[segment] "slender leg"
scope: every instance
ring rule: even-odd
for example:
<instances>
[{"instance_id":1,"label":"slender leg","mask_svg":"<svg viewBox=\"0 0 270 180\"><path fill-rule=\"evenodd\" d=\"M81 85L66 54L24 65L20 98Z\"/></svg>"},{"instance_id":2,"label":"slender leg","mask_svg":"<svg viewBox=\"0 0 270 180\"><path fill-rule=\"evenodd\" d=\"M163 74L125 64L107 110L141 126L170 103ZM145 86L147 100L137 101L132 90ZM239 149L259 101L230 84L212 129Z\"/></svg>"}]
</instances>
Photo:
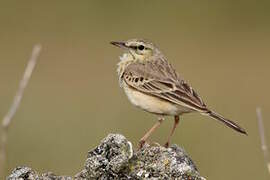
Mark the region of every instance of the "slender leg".
<instances>
[{"instance_id":1,"label":"slender leg","mask_svg":"<svg viewBox=\"0 0 270 180\"><path fill-rule=\"evenodd\" d=\"M144 136L140 139L139 144L139 149L143 147L144 144L150 135L160 126L164 119L165 118L161 117L158 119L158 123L157 121L152 128L148 130Z\"/></svg>"},{"instance_id":2,"label":"slender leg","mask_svg":"<svg viewBox=\"0 0 270 180\"><path fill-rule=\"evenodd\" d=\"M167 141L164 146L167 148L169 147L170 142L172 135L173 135L176 128L179 123L179 116L174 116L175 120L174 118L174 124L170 134Z\"/></svg>"}]
</instances>

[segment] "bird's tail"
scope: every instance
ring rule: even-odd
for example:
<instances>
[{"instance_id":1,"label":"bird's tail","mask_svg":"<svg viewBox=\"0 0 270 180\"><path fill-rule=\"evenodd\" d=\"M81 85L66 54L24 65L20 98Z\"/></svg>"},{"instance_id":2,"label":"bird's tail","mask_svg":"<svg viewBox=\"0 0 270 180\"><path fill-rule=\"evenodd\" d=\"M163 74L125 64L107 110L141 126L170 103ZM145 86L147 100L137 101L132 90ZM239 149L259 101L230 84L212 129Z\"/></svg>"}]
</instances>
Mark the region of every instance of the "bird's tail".
<instances>
[{"instance_id":1,"label":"bird's tail","mask_svg":"<svg viewBox=\"0 0 270 180\"><path fill-rule=\"evenodd\" d=\"M217 120L223 123L227 126L243 134L246 134L247 136L247 132L242 128L238 125L232 121L225 118L218 114L213 111L207 111L209 112L205 113L204 114L209 116L216 120Z\"/></svg>"}]
</instances>

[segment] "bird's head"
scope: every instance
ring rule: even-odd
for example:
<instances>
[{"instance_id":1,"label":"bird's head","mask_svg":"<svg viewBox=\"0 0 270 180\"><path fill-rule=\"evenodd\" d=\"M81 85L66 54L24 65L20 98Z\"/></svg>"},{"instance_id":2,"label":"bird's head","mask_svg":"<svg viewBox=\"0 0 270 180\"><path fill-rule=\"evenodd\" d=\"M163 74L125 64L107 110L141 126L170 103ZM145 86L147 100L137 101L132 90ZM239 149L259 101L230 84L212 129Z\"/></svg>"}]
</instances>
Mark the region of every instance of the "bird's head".
<instances>
[{"instance_id":1,"label":"bird's head","mask_svg":"<svg viewBox=\"0 0 270 180\"><path fill-rule=\"evenodd\" d=\"M154 44L145 40L139 39L132 39L130 40L118 42L114 41L110 43L112 44L123 49L128 50L128 51L134 58L134 59L143 61L147 59L150 59L148 58L155 55L160 52L159 51L154 45Z\"/></svg>"}]
</instances>

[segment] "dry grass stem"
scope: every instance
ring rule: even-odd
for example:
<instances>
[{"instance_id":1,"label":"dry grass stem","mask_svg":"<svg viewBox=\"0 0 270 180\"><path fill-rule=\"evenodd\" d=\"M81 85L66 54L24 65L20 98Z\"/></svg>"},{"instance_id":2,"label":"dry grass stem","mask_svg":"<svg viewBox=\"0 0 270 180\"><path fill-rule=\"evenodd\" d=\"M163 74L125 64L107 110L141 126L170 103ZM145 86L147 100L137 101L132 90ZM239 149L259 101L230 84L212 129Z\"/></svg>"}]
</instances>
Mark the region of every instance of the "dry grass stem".
<instances>
[{"instance_id":1,"label":"dry grass stem","mask_svg":"<svg viewBox=\"0 0 270 180\"><path fill-rule=\"evenodd\" d=\"M265 161L267 166L268 171L270 174L270 164L269 153L265 138L265 134L263 120L262 115L261 108L257 107L256 110L258 122L259 131L260 135L261 142L261 146L264 156Z\"/></svg>"},{"instance_id":2,"label":"dry grass stem","mask_svg":"<svg viewBox=\"0 0 270 180\"><path fill-rule=\"evenodd\" d=\"M14 97L13 103L12 104L9 110L2 120L0 150L0 176L1 178L4 174L4 169L6 158L6 151L7 137L8 129L16 112L20 105L24 92L25 88L26 88L28 83L36 64L39 55L41 51L41 46L42 45L38 44L33 47L32 53L25 70L22 78L20 82L19 87Z\"/></svg>"}]
</instances>

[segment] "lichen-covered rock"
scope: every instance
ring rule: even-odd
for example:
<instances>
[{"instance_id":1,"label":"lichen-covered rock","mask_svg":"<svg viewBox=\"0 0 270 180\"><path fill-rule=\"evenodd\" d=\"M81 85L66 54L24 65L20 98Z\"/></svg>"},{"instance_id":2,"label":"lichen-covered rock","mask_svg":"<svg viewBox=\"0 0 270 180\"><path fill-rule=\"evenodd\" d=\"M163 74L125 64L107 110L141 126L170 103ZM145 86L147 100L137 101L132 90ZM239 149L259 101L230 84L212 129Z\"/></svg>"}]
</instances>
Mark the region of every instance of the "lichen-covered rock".
<instances>
[{"instance_id":1,"label":"lichen-covered rock","mask_svg":"<svg viewBox=\"0 0 270 180\"><path fill-rule=\"evenodd\" d=\"M72 180L72 178L67 176L58 176L50 172L40 175L36 172L32 170L32 169L28 167L23 166L21 167L16 167L12 172L6 179L9 180Z\"/></svg>"},{"instance_id":2,"label":"lichen-covered rock","mask_svg":"<svg viewBox=\"0 0 270 180\"><path fill-rule=\"evenodd\" d=\"M148 145L136 153L130 162L130 176L139 179L188 179L186 180L195 179L202 179L199 174L196 167L192 161L187 155L183 149L175 145L169 148L165 148L160 146L150 146Z\"/></svg>"},{"instance_id":3,"label":"lichen-covered rock","mask_svg":"<svg viewBox=\"0 0 270 180\"><path fill-rule=\"evenodd\" d=\"M85 168L83 171L76 175L76 179L140 179L170 179L197 180L205 179L199 176L199 174L195 165L183 149L175 145L171 146L169 149L158 145L156 146L151 146L147 144L141 149L133 154L132 144L123 136L118 134L111 134L102 140L101 144L88 153Z\"/></svg>"},{"instance_id":4,"label":"lichen-covered rock","mask_svg":"<svg viewBox=\"0 0 270 180\"><path fill-rule=\"evenodd\" d=\"M47 173L45 173L40 176L38 180L72 180L72 177L68 176L60 176L53 174L55 173L49 172Z\"/></svg>"},{"instance_id":5,"label":"lichen-covered rock","mask_svg":"<svg viewBox=\"0 0 270 180\"><path fill-rule=\"evenodd\" d=\"M23 180L25 179L29 180L33 180L38 179L38 175L35 171L34 172L31 168L22 166L23 167L18 166L20 167L16 167L12 172L6 179L9 180Z\"/></svg>"},{"instance_id":6,"label":"lichen-covered rock","mask_svg":"<svg viewBox=\"0 0 270 180\"><path fill-rule=\"evenodd\" d=\"M85 166L85 170L84 170L75 177L79 178L88 179L94 178L93 179L99 178L100 179L107 179L110 177L120 177L119 174L120 171L125 168L128 163L129 159L133 156L133 152L132 145L123 135L117 134L110 134L105 138L104 138L99 146L98 146L93 150L88 152L88 154Z\"/></svg>"},{"instance_id":7,"label":"lichen-covered rock","mask_svg":"<svg viewBox=\"0 0 270 180\"><path fill-rule=\"evenodd\" d=\"M137 180L144 179L149 179L153 180L162 179L195 180L204 180L204 178L200 176L196 166L183 149L175 145L171 146L170 148L166 148L159 145L151 146L147 144L141 149L136 152L133 151L132 145L123 135L117 134L110 134L100 142L102 143L94 149L88 152L88 153L84 169L75 176L74 179L79 180L90 180L94 179L103 180L108 180L121 179L119 180L133 179ZM18 167L12 171L11 175L7 177L7 180L22 180L26 179L33 180L31 179L50 180L69 180L72 178L67 176L57 176L52 173L47 173L40 175L28 167Z\"/></svg>"}]
</instances>

